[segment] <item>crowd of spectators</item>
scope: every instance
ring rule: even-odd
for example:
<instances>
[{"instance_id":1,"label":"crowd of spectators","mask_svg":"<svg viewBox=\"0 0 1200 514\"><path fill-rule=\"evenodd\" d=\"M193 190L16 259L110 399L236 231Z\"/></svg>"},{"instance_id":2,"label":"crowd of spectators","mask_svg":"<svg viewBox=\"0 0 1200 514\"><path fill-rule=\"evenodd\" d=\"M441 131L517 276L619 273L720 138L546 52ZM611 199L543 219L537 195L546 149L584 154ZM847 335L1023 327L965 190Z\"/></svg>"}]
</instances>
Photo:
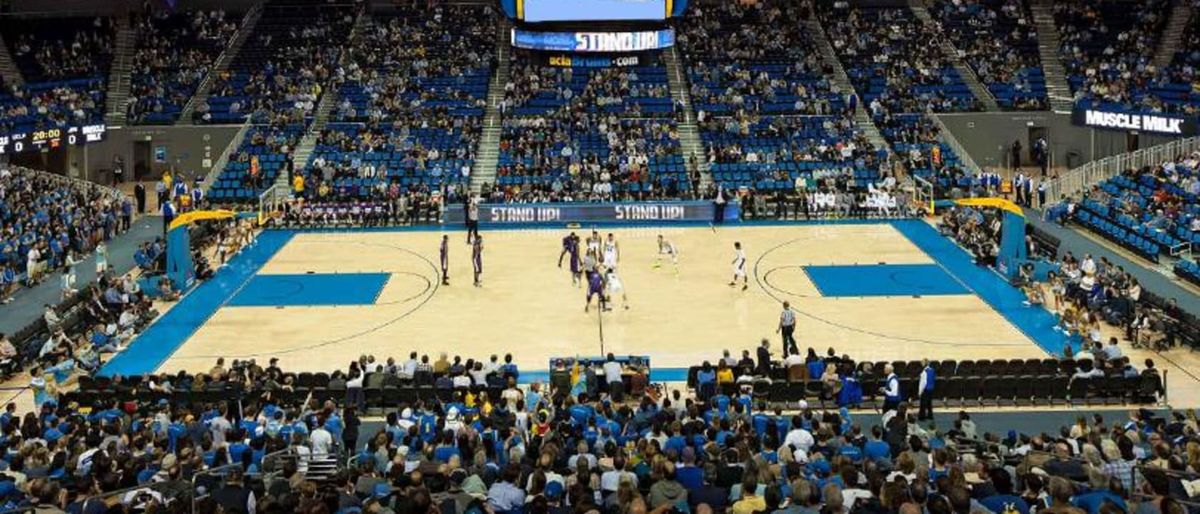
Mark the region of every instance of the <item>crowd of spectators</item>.
<instances>
[{"instance_id":1,"label":"crowd of spectators","mask_svg":"<svg viewBox=\"0 0 1200 514\"><path fill-rule=\"evenodd\" d=\"M0 131L7 133L21 133L47 128L102 123L108 72L112 57L112 20L105 18L66 18L49 20L22 20L6 22L3 31L14 61L25 80L25 85L3 84L0 88Z\"/></svg>"},{"instance_id":2,"label":"crowd of spectators","mask_svg":"<svg viewBox=\"0 0 1200 514\"><path fill-rule=\"evenodd\" d=\"M938 41L939 32L927 29L908 8L854 8L835 6L832 10L822 11L822 22L838 56L846 67L846 73L871 113L876 116L887 113L955 112L981 110L981 104L972 94L954 67L951 56L945 55Z\"/></svg>"},{"instance_id":3,"label":"crowd of spectators","mask_svg":"<svg viewBox=\"0 0 1200 514\"><path fill-rule=\"evenodd\" d=\"M470 179L494 60L495 30L487 23L496 16L490 7L410 7L377 14L347 54L349 58L338 71L338 102L331 116L333 121L321 132L312 158L300 179L294 179L293 190L300 186L304 197L316 200L385 200L412 195L428 196L433 192L460 193Z\"/></svg>"},{"instance_id":4,"label":"crowd of spectators","mask_svg":"<svg viewBox=\"0 0 1200 514\"><path fill-rule=\"evenodd\" d=\"M344 6L319 4L291 5L268 3L255 29L230 65L229 70L217 75L207 101L195 114L197 120L207 123L243 122L248 117L259 124L304 124L308 122L337 69L342 48L354 22L356 11Z\"/></svg>"},{"instance_id":5,"label":"crowd of spectators","mask_svg":"<svg viewBox=\"0 0 1200 514\"><path fill-rule=\"evenodd\" d=\"M181 111L238 29L237 16L227 16L223 10L184 12L165 11L145 13L134 23L135 37L132 77L127 109L129 118L133 123L170 123L175 121Z\"/></svg>"},{"instance_id":6,"label":"crowd of spectators","mask_svg":"<svg viewBox=\"0 0 1200 514\"><path fill-rule=\"evenodd\" d=\"M132 205L129 200L108 189L44 172L13 166L0 167L0 224L4 228L0 238L0 299L7 303L21 282L31 285L42 281L47 274L64 268L64 291L72 289L75 275L75 263L113 237L129 228L132 216Z\"/></svg>"},{"instance_id":7,"label":"crowd of spectators","mask_svg":"<svg viewBox=\"0 0 1200 514\"><path fill-rule=\"evenodd\" d=\"M1192 14L1186 25L1176 52L1169 65L1160 75L1160 83L1157 92L1166 105L1166 110L1195 116L1200 110L1200 103L1192 86L1197 80L1197 75L1200 70L1200 15L1197 4L1193 1L1191 10Z\"/></svg>"},{"instance_id":8,"label":"crowd of spectators","mask_svg":"<svg viewBox=\"0 0 1200 514\"><path fill-rule=\"evenodd\" d=\"M859 99L852 91L842 92L828 80L831 70L822 60L812 35L805 32L795 20L811 16L811 6L804 4L730 3L691 7L679 26L679 42L688 66L690 90L705 151L702 164L712 174L715 185L741 197L744 215L751 218L768 217L773 206L775 218L787 218L789 210L797 218L901 214L894 190L895 180L882 165L884 153L870 144L853 119Z\"/></svg>"},{"instance_id":9,"label":"crowd of spectators","mask_svg":"<svg viewBox=\"0 0 1200 514\"><path fill-rule=\"evenodd\" d=\"M264 368L252 359L227 363L221 358L209 372L88 380L80 392L115 393L142 401L101 399L91 412L75 409L70 394L22 417L11 407L3 414L11 485L3 490L9 504L87 512L89 503L183 513L191 499L202 512L392 512L396 513L575 512L587 513L698 512L984 513L1028 513L1187 512L1180 501L1192 496L1191 477L1199 471L1196 412L1131 411L1127 419L1083 417L1055 432L989 431L963 412L945 427L916 416L902 400L886 408L882 417L801 405L789 414L754 397L751 377L764 366L747 353L739 360L726 354L698 372L696 392L649 387L623 401L626 366L610 359L579 369L557 363L548 384L515 385L520 372L508 357L480 362L413 354L405 361L364 357L322 378L319 393L300 375L283 371L274 358ZM829 395L852 389L861 365L831 349L823 358L812 351L791 354L781 365L804 368L803 379L829 384ZM411 383L435 384L447 393L389 406L382 426L363 423L364 389ZM353 455L348 468L324 475L317 466L333 455ZM1104 351L1076 354L1074 361L1117 362ZM896 372L889 363L881 370L889 383ZM90 498L126 488L133 492ZM190 395L205 400L172 401Z\"/></svg>"},{"instance_id":10,"label":"crowd of spectators","mask_svg":"<svg viewBox=\"0 0 1200 514\"><path fill-rule=\"evenodd\" d=\"M113 51L114 25L112 18L89 18L15 19L6 23L4 29L7 45L25 80L32 83L59 81L82 78L108 76Z\"/></svg>"},{"instance_id":11,"label":"crowd of spectators","mask_svg":"<svg viewBox=\"0 0 1200 514\"><path fill-rule=\"evenodd\" d=\"M1174 103L1164 103L1158 95L1152 93L1162 71L1153 62L1158 40L1171 10L1167 1L1152 0L1144 2L1112 2L1098 3L1075 1L1054 3L1054 16L1060 39L1060 52L1076 102L1085 106L1110 105L1129 110L1160 112L1176 109Z\"/></svg>"},{"instance_id":12,"label":"crowd of spectators","mask_svg":"<svg viewBox=\"0 0 1200 514\"><path fill-rule=\"evenodd\" d=\"M686 171L679 138L675 104L671 98L665 68L660 64L643 62L641 66L598 68L549 66L539 62L537 55L521 53L515 55L502 106L504 115L496 183L486 188L490 201L609 201L621 199L678 198L691 189L691 180Z\"/></svg>"},{"instance_id":13,"label":"crowd of spectators","mask_svg":"<svg viewBox=\"0 0 1200 514\"><path fill-rule=\"evenodd\" d=\"M1022 0L973 0L969 1L941 1L930 10L938 17L944 31L963 54L963 58L1003 108L1018 110L1046 110L1047 96L1044 76L1039 61L1037 36L1031 14Z\"/></svg>"}]
</instances>

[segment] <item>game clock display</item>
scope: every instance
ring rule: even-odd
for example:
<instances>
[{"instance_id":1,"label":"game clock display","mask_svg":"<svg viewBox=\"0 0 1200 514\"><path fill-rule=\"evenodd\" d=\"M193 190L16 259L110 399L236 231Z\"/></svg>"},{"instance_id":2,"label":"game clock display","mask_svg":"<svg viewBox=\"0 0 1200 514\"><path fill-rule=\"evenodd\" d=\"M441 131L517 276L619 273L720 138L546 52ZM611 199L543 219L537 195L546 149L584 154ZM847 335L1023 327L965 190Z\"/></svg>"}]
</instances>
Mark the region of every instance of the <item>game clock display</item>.
<instances>
[{"instance_id":1,"label":"game clock display","mask_svg":"<svg viewBox=\"0 0 1200 514\"><path fill-rule=\"evenodd\" d=\"M47 128L24 132L15 132L0 136L0 154L12 154L58 148L63 145L78 145L102 141L107 131L105 124Z\"/></svg>"}]
</instances>

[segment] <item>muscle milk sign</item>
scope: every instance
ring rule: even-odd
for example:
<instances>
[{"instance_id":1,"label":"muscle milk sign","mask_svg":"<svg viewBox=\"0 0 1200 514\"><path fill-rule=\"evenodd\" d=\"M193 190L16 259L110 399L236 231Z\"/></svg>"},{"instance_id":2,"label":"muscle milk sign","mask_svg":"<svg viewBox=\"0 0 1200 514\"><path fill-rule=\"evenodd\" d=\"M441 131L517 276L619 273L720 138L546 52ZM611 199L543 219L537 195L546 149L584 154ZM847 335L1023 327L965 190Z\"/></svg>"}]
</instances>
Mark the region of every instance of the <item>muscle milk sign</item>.
<instances>
[{"instance_id":1,"label":"muscle milk sign","mask_svg":"<svg viewBox=\"0 0 1200 514\"><path fill-rule=\"evenodd\" d=\"M1189 136L1195 132L1195 123L1190 119L1182 117L1162 114L1117 112L1092 109L1078 109L1073 112L1073 122L1078 125L1103 129L1126 131L1135 131L1154 134Z\"/></svg>"}]
</instances>

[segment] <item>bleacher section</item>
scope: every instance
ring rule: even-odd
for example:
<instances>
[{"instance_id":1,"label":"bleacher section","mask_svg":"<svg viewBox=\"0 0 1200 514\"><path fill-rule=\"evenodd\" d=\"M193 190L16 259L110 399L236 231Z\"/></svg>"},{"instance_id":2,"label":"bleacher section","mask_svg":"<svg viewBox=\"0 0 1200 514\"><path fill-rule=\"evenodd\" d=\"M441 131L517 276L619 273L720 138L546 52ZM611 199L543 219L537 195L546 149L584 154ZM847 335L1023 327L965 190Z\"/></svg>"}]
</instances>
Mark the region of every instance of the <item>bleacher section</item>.
<instances>
[{"instance_id":1,"label":"bleacher section","mask_svg":"<svg viewBox=\"0 0 1200 514\"><path fill-rule=\"evenodd\" d=\"M1048 102L1044 76L1039 63L1037 37L1031 15L1022 0L973 0L965 2L940 1L930 11L938 17L946 34L958 49L964 53L963 59L986 86L1002 108L1013 110L1045 110Z\"/></svg>"},{"instance_id":2,"label":"bleacher section","mask_svg":"<svg viewBox=\"0 0 1200 514\"><path fill-rule=\"evenodd\" d=\"M327 191L338 196L364 197L391 181L405 188L426 188L435 190L444 185L465 185L472 167L491 73L494 66L494 31L490 26L491 10L479 7L458 7L429 10L414 8L375 15L349 55L352 61L338 90L338 101L330 124L324 128L308 166L306 195L321 195L321 183L330 182Z\"/></svg>"},{"instance_id":3,"label":"bleacher section","mask_svg":"<svg viewBox=\"0 0 1200 514\"><path fill-rule=\"evenodd\" d=\"M2 25L5 41L22 75L28 83L40 83L85 78L103 78L107 76L112 59L112 49L114 33L112 20L105 18L68 18L34 19L23 18L7 20Z\"/></svg>"},{"instance_id":4,"label":"bleacher section","mask_svg":"<svg viewBox=\"0 0 1200 514\"><path fill-rule=\"evenodd\" d=\"M0 94L0 133L25 132L40 128L102 123L104 118L105 81L102 77L34 83L28 83L20 88L4 89Z\"/></svg>"},{"instance_id":5,"label":"bleacher section","mask_svg":"<svg viewBox=\"0 0 1200 514\"><path fill-rule=\"evenodd\" d=\"M1060 37L1060 52L1077 105L1083 107L1100 107L1111 110L1138 111L1178 110L1182 104L1190 103L1189 88L1178 84L1160 83L1153 62L1158 36L1164 27L1170 9L1168 0L1093 2L1073 0L1054 3L1054 14Z\"/></svg>"},{"instance_id":6,"label":"bleacher section","mask_svg":"<svg viewBox=\"0 0 1200 514\"><path fill-rule=\"evenodd\" d=\"M1102 182L1098 187L1097 198L1084 198L1079 204L1076 217L1080 224L1143 257L1154 262L1158 261L1160 255L1176 255L1200 242L1200 233L1191 230L1193 222L1200 214L1196 196L1177 185L1163 180L1151 173L1128 173ZM1185 177L1192 177L1197 170L1177 165L1176 170Z\"/></svg>"},{"instance_id":7,"label":"bleacher section","mask_svg":"<svg viewBox=\"0 0 1200 514\"><path fill-rule=\"evenodd\" d=\"M977 184L978 177L974 177L965 172L958 157L949 146L939 141L939 129L927 115L914 113L882 115L876 117L875 122L895 153L905 162L909 174L926 180L934 184L939 193L953 187L966 189Z\"/></svg>"},{"instance_id":8,"label":"bleacher section","mask_svg":"<svg viewBox=\"0 0 1200 514\"><path fill-rule=\"evenodd\" d=\"M694 108L712 115L731 115L741 110L766 114L834 114L844 109L844 97L832 91L828 75L822 68L820 54L811 36L796 26L797 9L745 7L730 3L717 6L691 9L678 26L691 86L690 92Z\"/></svg>"},{"instance_id":9,"label":"bleacher section","mask_svg":"<svg viewBox=\"0 0 1200 514\"><path fill-rule=\"evenodd\" d=\"M837 178L847 181L846 185L863 188L881 178L878 167L871 165L873 155L861 140L856 141L853 127L848 119L840 116L761 116L753 122L741 123L728 118L719 118L703 125L702 140L712 153L710 168L714 181L730 188L749 187L759 191L796 190L796 179L803 177L805 184L814 184L826 178Z\"/></svg>"},{"instance_id":10,"label":"bleacher section","mask_svg":"<svg viewBox=\"0 0 1200 514\"><path fill-rule=\"evenodd\" d=\"M7 83L0 93L0 130L5 133L30 131L36 129L103 122L103 117L107 75L112 58L113 28L108 18L57 18L53 19L11 19L0 24L6 43L25 82L23 87L10 87Z\"/></svg>"},{"instance_id":11,"label":"bleacher section","mask_svg":"<svg viewBox=\"0 0 1200 514\"><path fill-rule=\"evenodd\" d=\"M728 189L749 188L759 191L795 191L798 182L814 186L825 178L835 178L847 186L865 187L880 178L873 148L863 140L847 112L846 97L833 89L812 36L801 29L795 20L806 15L797 7L786 5L768 7L730 3L691 9L679 25L681 44L687 64L693 103L699 114L699 127L713 180Z\"/></svg>"},{"instance_id":12,"label":"bleacher section","mask_svg":"<svg viewBox=\"0 0 1200 514\"><path fill-rule=\"evenodd\" d=\"M208 198L215 202L245 202L257 199L258 193L273 184L279 173L287 171L290 156L305 131L305 125L298 123L282 126L256 126L249 130L237 150L211 186ZM255 161L257 161L257 172L255 172Z\"/></svg>"},{"instance_id":13,"label":"bleacher section","mask_svg":"<svg viewBox=\"0 0 1200 514\"><path fill-rule=\"evenodd\" d=\"M673 103L670 94L665 68L655 62L642 66L621 68L549 67L539 65L536 55L516 55L505 97L506 111L502 133L496 186L510 201L536 196L550 200L569 200L662 197L676 197L691 186L681 153Z\"/></svg>"},{"instance_id":14,"label":"bleacher section","mask_svg":"<svg viewBox=\"0 0 1200 514\"><path fill-rule=\"evenodd\" d=\"M863 8L854 10L836 9L823 11L823 21L833 45L843 63L856 91L868 105L878 101L878 108L892 113L909 112L946 112L980 110L980 105L962 79L948 56L944 55L932 32L913 30L921 24L908 8Z\"/></svg>"},{"instance_id":15,"label":"bleacher section","mask_svg":"<svg viewBox=\"0 0 1200 514\"><path fill-rule=\"evenodd\" d=\"M251 116L254 123L304 123L309 120L337 65L339 55L353 24L355 13L351 5L329 4L315 0L281 0L267 5L253 33L234 59L228 71L217 78L206 104L196 115L199 121L209 123L241 123Z\"/></svg>"},{"instance_id":16,"label":"bleacher section","mask_svg":"<svg viewBox=\"0 0 1200 514\"><path fill-rule=\"evenodd\" d=\"M226 16L223 11L170 13L166 11L149 15L136 23L136 42L128 111L128 119L134 124L166 124L173 123L236 31L239 15Z\"/></svg>"}]
</instances>

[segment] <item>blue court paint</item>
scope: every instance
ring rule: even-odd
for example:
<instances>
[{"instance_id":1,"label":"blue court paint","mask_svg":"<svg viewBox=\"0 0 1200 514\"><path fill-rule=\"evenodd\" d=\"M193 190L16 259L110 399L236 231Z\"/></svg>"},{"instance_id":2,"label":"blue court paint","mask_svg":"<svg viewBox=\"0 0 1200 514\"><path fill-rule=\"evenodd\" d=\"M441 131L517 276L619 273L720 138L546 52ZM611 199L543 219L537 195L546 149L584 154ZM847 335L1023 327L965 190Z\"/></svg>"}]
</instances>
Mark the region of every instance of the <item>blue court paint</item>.
<instances>
[{"instance_id":1,"label":"blue court paint","mask_svg":"<svg viewBox=\"0 0 1200 514\"><path fill-rule=\"evenodd\" d=\"M951 240L943 236L927 223L920 220L904 220L891 222L898 231L972 291L1045 351L1054 356L1061 356L1067 340L1065 335L1052 329L1058 322L1055 316L1042 307L1022 305L1025 298L1023 293L1011 285L1001 276L990 269L976 265L969 254ZM955 323L952 319L946 323Z\"/></svg>"},{"instance_id":2,"label":"blue court paint","mask_svg":"<svg viewBox=\"0 0 1200 514\"><path fill-rule=\"evenodd\" d=\"M310 306L363 305L374 304L378 296L390 277L390 273L351 273L317 274L278 274L256 275L246 283L227 304L232 307Z\"/></svg>"},{"instance_id":3,"label":"blue court paint","mask_svg":"<svg viewBox=\"0 0 1200 514\"><path fill-rule=\"evenodd\" d=\"M903 264L897 265L875 264L873 265L838 265L806 266L802 267L823 297L831 297L957 295L970 294L969 290L938 266L934 264Z\"/></svg>"},{"instance_id":4,"label":"blue court paint","mask_svg":"<svg viewBox=\"0 0 1200 514\"><path fill-rule=\"evenodd\" d=\"M121 375L126 376L152 373L164 362L214 314L232 296L267 262L292 238L293 233L286 231L267 231L260 234L255 245L245 249L231 259L224 268L218 271L215 277L200 284L132 341L128 348L115 356L102 367L98 374L104 376Z\"/></svg>"}]
</instances>

